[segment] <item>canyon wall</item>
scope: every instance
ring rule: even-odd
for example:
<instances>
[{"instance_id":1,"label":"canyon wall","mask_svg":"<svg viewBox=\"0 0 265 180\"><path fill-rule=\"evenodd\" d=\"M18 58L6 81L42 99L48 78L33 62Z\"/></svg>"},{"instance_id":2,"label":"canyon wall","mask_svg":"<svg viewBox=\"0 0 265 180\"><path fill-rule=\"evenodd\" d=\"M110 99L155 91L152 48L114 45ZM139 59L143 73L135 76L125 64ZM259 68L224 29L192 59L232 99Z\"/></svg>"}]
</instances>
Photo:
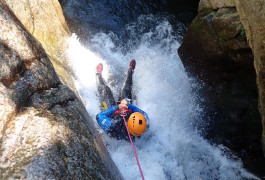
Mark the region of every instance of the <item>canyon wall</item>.
<instances>
[{"instance_id":1,"label":"canyon wall","mask_svg":"<svg viewBox=\"0 0 265 180\"><path fill-rule=\"evenodd\" d=\"M71 34L67 25L63 14L62 9L58 0L49 0L45 1L35 0L15 0L17 1L9 0L5 0L5 1L9 7L24 26L34 37L38 39L42 45L45 50L55 69L55 70L61 81L73 90L76 91L74 85L73 80L69 72L71 72L71 68L68 67L68 63L66 53L67 45L66 41L70 36Z\"/></svg>"},{"instance_id":2,"label":"canyon wall","mask_svg":"<svg viewBox=\"0 0 265 180\"><path fill-rule=\"evenodd\" d=\"M263 126L262 140L264 155L265 157L265 2L262 0L249 1L245 0L235 0L236 7L238 12L240 16L240 19L245 29L247 38L250 46L252 50L254 57L254 64L257 78L257 82L259 97L259 109L261 114Z\"/></svg>"},{"instance_id":3,"label":"canyon wall","mask_svg":"<svg viewBox=\"0 0 265 180\"><path fill-rule=\"evenodd\" d=\"M207 123L212 124L204 135L209 139L225 145L235 152L251 170L255 169L257 164L263 164L261 140L265 144L265 135L262 131L262 121L264 127L265 117L265 93L264 89L265 85L264 77L265 70L264 62L265 52L264 47L265 29L265 5L264 1L218 0L201 0L198 9L198 14L191 24L183 39L183 42L178 51L186 70L190 75L201 82L201 89L197 92L202 94L205 98L203 102L206 112L205 120L210 119Z\"/></svg>"},{"instance_id":4,"label":"canyon wall","mask_svg":"<svg viewBox=\"0 0 265 180\"><path fill-rule=\"evenodd\" d=\"M30 33L27 28L23 25L4 1L0 1L0 107L0 179L111 179L123 179L119 171L113 162L104 145L100 136L95 129L93 121L88 115L84 106L71 89L60 81L52 64L41 43L34 37Z\"/></svg>"}]
</instances>

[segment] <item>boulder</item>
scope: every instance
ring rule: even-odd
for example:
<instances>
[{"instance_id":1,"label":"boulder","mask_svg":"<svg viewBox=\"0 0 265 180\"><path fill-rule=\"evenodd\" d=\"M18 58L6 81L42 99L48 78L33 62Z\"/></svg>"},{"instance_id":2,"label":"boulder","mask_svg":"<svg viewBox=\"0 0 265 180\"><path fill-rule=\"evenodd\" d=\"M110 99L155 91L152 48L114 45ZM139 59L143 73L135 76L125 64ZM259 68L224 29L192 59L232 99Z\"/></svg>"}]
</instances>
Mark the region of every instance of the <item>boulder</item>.
<instances>
[{"instance_id":1,"label":"boulder","mask_svg":"<svg viewBox=\"0 0 265 180\"><path fill-rule=\"evenodd\" d=\"M75 88L74 83L71 76L66 54L66 42L70 35L71 34L66 23L60 4L57 0L44 0L46 1L34 0L29 1L21 0L15 0L17 1L9 0L4 0L7 4L24 26L33 36L39 40L46 52L54 67L57 74L62 82L67 85L73 90L76 91Z\"/></svg>"},{"instance_id":2,"label":"boulder","mask_svg":"<svg viewBox=\"0 0 265 180\"><path fill-rule=\"evenodd\" d=\"M202 93L204 99L201 101L205 108L205 124L209 124L208 129L204 128L202 134L214 143L223 144L236 153L237 156L241 158L248 169L257 173L262 174L257 166L264 166L264 161L262 158L262 148L260 142L260 135L262 131L261 119L258 109L258 97L253 54L246 38L246 33L245 26L242 25L240 16L233 4L229 4L230 1L219 1L214 5L214 1L203 1L199 2L201 7L203 2L209 2L208 6L205 8L199 8L199 13L192 23L184 36L183 41L178 51L184 66L189 75L197 79L201 82L201 87L197 93Z\"/></svg>"},{"instance_id":3,"label":"boulder","mask_svg":"<svg viewBox=\"0 0 265 180\"><path fill-rule=\"evenodd\" d=\"M224 77L231 72L236 72L239 67L243 68L247 71L253 71L253 58L251 50L246 40L246 35L238 14L235 8L221 8L221 9L202 12L199 13L190 26L184 37L182 45L179 49L179 53L186 68L189 72L198 75L203 79L209 82L217 81L221 73Z\"/></svg>"},{"instance_id":4,"label":"boulder","mask_svg":"<svg viewBox=\"0 0 265 180\"><path fill-rule=\"evenodd\" d=\"M123 179L118 169L111 159L99 135L95 129L92 119L88 115L83 104L82 104L70 88L61 83L47 55L42 46L28 31L16 17L4 1L0 1L0 107L0 179Z\"/></svg>"}]
</instances>

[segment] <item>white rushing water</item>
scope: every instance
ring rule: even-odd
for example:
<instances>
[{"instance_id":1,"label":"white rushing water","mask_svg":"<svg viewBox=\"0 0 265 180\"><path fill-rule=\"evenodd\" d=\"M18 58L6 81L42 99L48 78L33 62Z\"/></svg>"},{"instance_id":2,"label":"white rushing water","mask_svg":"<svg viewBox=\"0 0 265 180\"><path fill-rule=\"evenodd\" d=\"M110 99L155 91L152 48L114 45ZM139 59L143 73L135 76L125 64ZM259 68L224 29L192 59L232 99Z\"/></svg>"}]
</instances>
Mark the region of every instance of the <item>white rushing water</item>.
<instances>
[{"instance_id":1,"label":"white rushing water","mask_svg":"<svg viewBox=\"0 0 265 180\"><path fill-rule=\"evenodd\" d=\"M179 44L172 32L172 26L165 20L158 23L149 31L143 34L138 39L138 43L127 52L121 52L120 47L116 47L112 39L113 35L101 33L97 34L93 39L93 44L87 45L86 47L80 44L76 36L73 36L69 41L69 55L70 63L76 75L76 85L89 113L94 120L96 126L101 134L108 149L114 161L125 179L132 180L141 179L138 167L130 143L125 141L119 141L108 137L98 126L96 122L96 114L100 112L96 86L95 69L96 65L100 62L104 65L103 77L113 91L116 99L117 100L125 75L130 60L134 58L137 63L133 79L134 93L137 99L136 102L138 107L148 113L150 120L150 126L148 130L140 139L136 139L135 145L138 156L145 179L150 180L177 179L234 179L255 179L255 177L242 168L242 164L239 160L229 157L223 153L224 148L211 145L197 133L194 124L197 123L203 110L196 101L196 94L193 93L192 87L199 86L189 79L179 58L177 51ZM133 37L134 27L132 24L130 32ZM91 46L98 51L96 53L90 50Z\"/></svg>"}]
</instances>

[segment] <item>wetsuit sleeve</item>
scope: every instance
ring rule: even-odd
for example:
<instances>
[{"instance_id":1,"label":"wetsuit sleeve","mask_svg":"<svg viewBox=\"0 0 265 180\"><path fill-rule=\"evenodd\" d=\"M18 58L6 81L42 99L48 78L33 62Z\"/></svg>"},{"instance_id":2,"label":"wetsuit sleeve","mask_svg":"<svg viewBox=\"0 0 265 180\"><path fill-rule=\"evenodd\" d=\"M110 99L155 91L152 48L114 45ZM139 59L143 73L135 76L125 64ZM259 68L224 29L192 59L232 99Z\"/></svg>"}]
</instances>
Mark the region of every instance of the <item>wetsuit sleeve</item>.
<instances>
[{"instance_id":1,"label":"wetsuit sleeve","mask_svg":"<svg viewBox=\"0 0 265 180\"><path fill-rule=\"evenodd\" d=\"M146 113L142 110L131 104L128 104L128 108L131 110L133 111L131 112L139 112L144 115L145 118L147 122L147 125L149 125L149 118L147 114L148 113Z\"/></svg>"},{"instance_id":2,"label":"wetsuit sleeve","mask_svg":"<svg viewBox=\"0 0 265 180\"><path fill-rule=\"evenodd\" d=\"M107 133L108 133L108 131L110 128L112 121L112 120L109 116L113 114L118 108L118 105L114 105L116 106L113 106L104 111L100 112L97 116L97 121L100 127Z\"/></svg>"}]
</instances>

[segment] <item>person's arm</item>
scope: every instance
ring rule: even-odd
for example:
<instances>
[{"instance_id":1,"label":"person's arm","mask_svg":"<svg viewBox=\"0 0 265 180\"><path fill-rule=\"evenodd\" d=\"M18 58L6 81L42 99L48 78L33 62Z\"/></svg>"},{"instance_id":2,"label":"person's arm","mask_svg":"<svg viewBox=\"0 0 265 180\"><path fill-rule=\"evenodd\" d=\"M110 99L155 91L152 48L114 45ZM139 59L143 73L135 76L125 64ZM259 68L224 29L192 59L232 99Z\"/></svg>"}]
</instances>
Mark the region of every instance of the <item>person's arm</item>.
<instances>
[{"instance_id":1,"label":"person's arm","mask_svg":"<svg viewBox=\"0 0 265 180\"><path fill-rule=\"evenodd\" d=\"M132 112L139 112L144 115L144 116L146 120L148 126L149 124L149 118L147 114L148 113L146 113L142 110L131 104L128 104L128 109L132 110Z\"/></svg>"},{"instance_id":2,"label":"person's arm","mask_svg":"<svg viewBox=\"0 0 265 180\"><path fill-rule=\"evenodd\" d=\"M112 121L112 120L109 116L115 112L118 108L118 105L114 106L113 106L104 111L103 111L98 114L96 118L99 125L107 134L108 132L108 131L111 125Z\"/></svg>"}]
</instances>

